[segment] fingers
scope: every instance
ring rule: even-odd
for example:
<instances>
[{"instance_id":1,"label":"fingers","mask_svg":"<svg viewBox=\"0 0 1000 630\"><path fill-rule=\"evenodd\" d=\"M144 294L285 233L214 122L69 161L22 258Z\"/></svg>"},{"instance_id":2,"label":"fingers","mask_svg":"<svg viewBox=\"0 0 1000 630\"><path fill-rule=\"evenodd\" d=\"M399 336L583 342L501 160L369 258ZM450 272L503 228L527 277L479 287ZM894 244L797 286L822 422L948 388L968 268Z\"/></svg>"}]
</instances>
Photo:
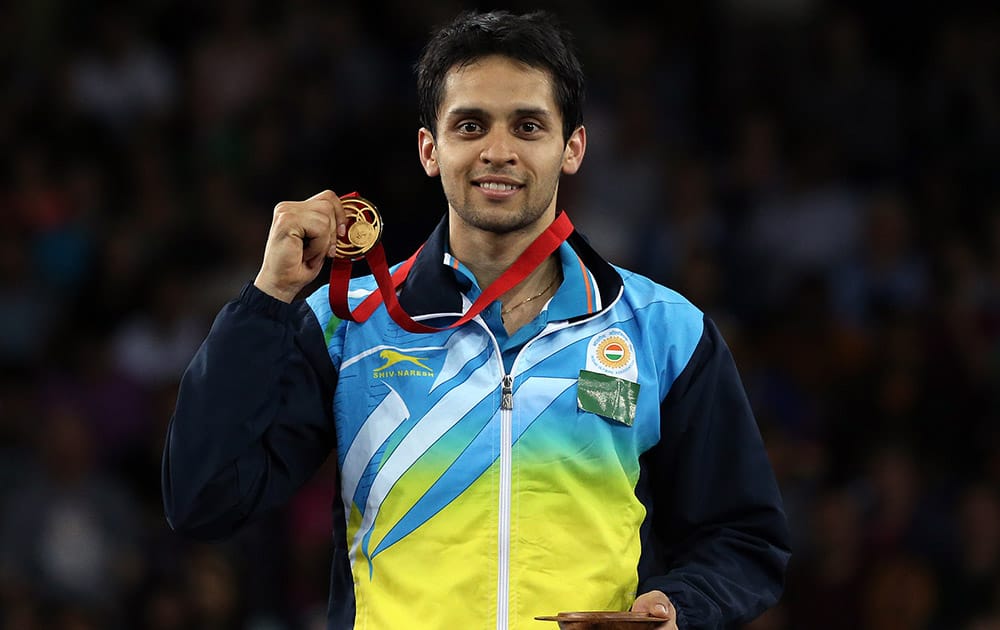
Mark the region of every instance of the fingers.
<instances>
[{"instance_id":1,"label":"fingers","mask_svg":"<svg viewBox=\"0 0 1000 630\"><path fill-rule=\"evenodd\" d=\"M328 203L332 211L333 223L336 227L336 234L342 238L346 233L347 216L340 199L332 190L325 190L309 198L306 202L317 201ZM331 248L329 256L333 256L333 251Z\"/></svg>"},{"instance_id":2,"label":"fingers","mask_svg":"<svg viewBox=\"0 0 1000 630\"><path fill-rule=\"evenodd\" d=\"M254 284L276 298L290 303L299 290L314 279L324 263L326 257L334 254L336 245L337 233L346 234L346 214L340 200L333 191L325 190L303 201L282 201L275 206L270 233L268 237L261 269Z\"/></svg>"},{"instance_id":3,"label":"fingers","mask_svg":"<svg viewBox=\"0 0 1000 630\"><path fill-rule=\"evenodd\" d=\"M632 607L632 611L637 612L643 612L659 618L663 619L665 623L657 628L676 628L676 612L668 597L662 591L650 591L639 596L636 600Z\"/></svg>"},{"instance_id":4,"label":"fingers","mask_svg":"<svg viewBox=\"0 0 1000 630\"><path fill-rule=\"evenodd\" d=\"M337 236L345 236L346 230L347 216L340 199L333 191L325 190L303 201L285 201L276 205L274 212L275 225L282 236L293 236L301 239L304 243L304 254L307 259L321 253L328 256L334 255Z\"/></svg>"},{"instance_id":5,"label":"fingers","mask_svg":"<svg viewBox=\"0 0 1000 630\"><path fill-rule=\"evenodd\" d=\"M305 201L310 201L320 199L324 199L331 200L337 198L336 194L329 190L325 190L314 195Z\"/></svg>"},{"instance_id":6,"label":"fingers","mask_svg":"<svg viewBox=\"0 0 1000 630\"><path fill-rule=\"evenodd\" d=\"M643 594L637 597L631 609L636 612L644 612L658 616L664 616L669 614L672 606L670 600L662 591L654 590Z\"/></svg>"}]
</instances>

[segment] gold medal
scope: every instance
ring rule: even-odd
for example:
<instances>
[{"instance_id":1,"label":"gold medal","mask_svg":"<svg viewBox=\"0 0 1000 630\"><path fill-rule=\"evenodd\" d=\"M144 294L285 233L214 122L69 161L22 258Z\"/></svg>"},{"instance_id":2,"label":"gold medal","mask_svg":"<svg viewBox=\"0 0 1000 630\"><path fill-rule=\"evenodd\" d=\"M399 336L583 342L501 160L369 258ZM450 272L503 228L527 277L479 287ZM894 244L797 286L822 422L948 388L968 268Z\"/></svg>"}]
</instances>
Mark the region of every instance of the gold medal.
<instances>
[{"instance_id":1,"label":"gold medal","mask_svg":"<svg viewBox=\"0 0 1000 630\"><path fill-rule=\"evenodd\" d=\"M381 237L383 224L380 215L372 203L363 198L355 196L348 196L340 199L347 215L347 228L345 237L338 237L336 244L335 251L336 257L357 260L374 247Z\"/></svg>"}]
</instances>

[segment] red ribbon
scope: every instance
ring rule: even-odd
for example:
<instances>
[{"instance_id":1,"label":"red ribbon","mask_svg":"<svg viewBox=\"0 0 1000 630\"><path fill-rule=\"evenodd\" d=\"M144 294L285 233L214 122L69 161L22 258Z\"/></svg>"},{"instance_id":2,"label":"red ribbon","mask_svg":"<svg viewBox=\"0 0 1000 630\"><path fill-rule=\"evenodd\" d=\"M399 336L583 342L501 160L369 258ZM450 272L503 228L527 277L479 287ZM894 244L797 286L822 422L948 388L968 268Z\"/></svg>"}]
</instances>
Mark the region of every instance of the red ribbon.
<instances>
[{"instance_id":1,"label":"red ribbon","mask_svg":"<svg viewBox=\"0 0 1000 630\"><path fill-rule=\"evenodd\" d=\"M363 256L377 281L378 291L372 293L352 312L349 306L347 296L353 261L345 258L334 258L331 267L329 289L329 299L333 313L340 319L359 323L367 320L383 301L390 316L402 329L415 333L433 333L457 327L470 321L491 303L522 281L562 244L575 229L565 212L561 212L543 233L539 235L507 270L484 290L463 316L449 326L438 328L415 322L397 301L396 290L406 278L422 246L390 275L382 244L378 243Z\"/></svg>"}]
</instances>

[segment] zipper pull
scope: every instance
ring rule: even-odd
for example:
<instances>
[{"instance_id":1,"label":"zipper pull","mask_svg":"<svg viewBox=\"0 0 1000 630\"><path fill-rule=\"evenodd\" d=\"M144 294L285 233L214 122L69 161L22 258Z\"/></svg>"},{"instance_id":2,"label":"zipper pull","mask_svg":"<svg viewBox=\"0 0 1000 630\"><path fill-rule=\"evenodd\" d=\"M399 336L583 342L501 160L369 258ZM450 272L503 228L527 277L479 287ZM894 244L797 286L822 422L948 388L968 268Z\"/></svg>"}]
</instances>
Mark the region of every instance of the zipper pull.
<instances>
[{"instance_id":1,"label":"zipper pull","mask_svg":"<svg viewBox=\"0 0 1000 630\"><path fill-rule=\"evenodd\" d=\"M506 410L511 410L513 403L513 377L510 375L504 375L502 381L502 392L501 409Z\"/></svg>"}]
</instances>

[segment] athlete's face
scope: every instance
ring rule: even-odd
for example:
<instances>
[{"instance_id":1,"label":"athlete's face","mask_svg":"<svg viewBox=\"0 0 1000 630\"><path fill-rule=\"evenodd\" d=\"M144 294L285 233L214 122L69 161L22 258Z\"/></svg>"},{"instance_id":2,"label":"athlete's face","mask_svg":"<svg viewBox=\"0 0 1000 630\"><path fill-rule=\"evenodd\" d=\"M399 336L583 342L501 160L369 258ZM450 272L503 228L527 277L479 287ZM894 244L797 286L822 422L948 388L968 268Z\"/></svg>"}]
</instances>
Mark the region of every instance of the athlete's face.
<instances>
[{"instance_id":1,"label":"athlete's face","mask_svg":"<svg viewBox=\"0 0 1000 630\"><path fill-rule=\"evenodd\" d=\"M561 173L576 173L585 151L585 130L579 127L566 143L562 136L562 117L555 100L551 81L547 73L501 56L489 56L464 66L453 68L446 77L436 134L421 128L419 135L420 156L428 176L440 176L452 219L462 224L459 229L473 229L502 234L548 224L555 216L556 194Z\"/></svg>"}]
</instances>

